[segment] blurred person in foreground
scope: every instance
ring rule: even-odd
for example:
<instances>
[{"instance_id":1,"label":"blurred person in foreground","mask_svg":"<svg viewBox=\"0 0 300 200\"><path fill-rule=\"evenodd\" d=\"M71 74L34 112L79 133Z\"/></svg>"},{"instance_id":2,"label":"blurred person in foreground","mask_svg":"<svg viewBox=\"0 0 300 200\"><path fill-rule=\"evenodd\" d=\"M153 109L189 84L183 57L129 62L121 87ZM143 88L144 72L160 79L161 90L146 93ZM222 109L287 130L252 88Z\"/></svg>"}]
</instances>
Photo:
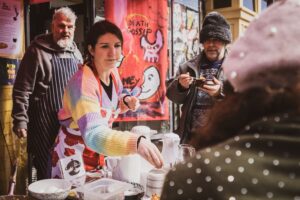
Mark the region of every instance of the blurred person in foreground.
<instances>
[{"instance_id":1,"label":"blurred person in foreground","mask_svg":"<svg viewBox=\"0 0 300 200\"><path fill-rule=\"evenodd\" d=\"M123 92L123 86L116 65L121 60L123 41L123 37L120 29L114 24L108 21L99 21L93 25L88 35L86 42L86 49L85 64L71 79L66 87L63 99L63 106L59 113L59 118L62 125L57 138L52 157L52 177L59 178L63 176L59 164L59 159L65 158L76 154L83 155L83 160L87 171L98 169L99 163L99 159L95 157L89 157L85 151L95 152L110 156L118 156L138 153L153 165L159 169L163 164L162 157L156 146L142 136L125 131L118 131L111 128L114 119L121 113L131 110L135 111L139 105L139 101L135 96L131 96Z\"/></svg>"},{"instance_id":2,"label":"blurred person in foreground","mask_svg":"<svg viewBox=\"0 0 300 200\"><path fill-rule=\"evenodd\" d=\"M37 169L37 180L51 178L51 148L54 143L56 137L60 126L57 116L57 112L62 106L61 101L63 94L64 87L69 79L78 69L78 64L82 63L82 56L73 40L74 36L76 17L75 13L69 7L63 7L54 11L52 22L51 33L37 36L27 50L21 62L13 89L13 108L12 112L13 124L13 130L19 138L24 138L28 136L27 143L29 170L29 183L31 183L31 170L32 165Z\"/></svg>"},{"instance_id":3,"label":"blurred person in foreground","mask_svg":"<svg viewBox=\"0 0 300 200\"><path fill-rule=\"evenodd\" d=\"M181 109L182 113L180 117L179 126L175 132L178 133L181 139L181 143L189 143L193 137L192 134L192 130L204 126L207 122L207 113L211 108L215 101L222 99L224 98L223 89L223 79L224 81L222 66L223 61L227 53L227 45L232 41L230 27L226 19L222 15L217 12L212 12L207 14L203 22L203 25L200 34L200 41L203 45L203 49L199 55L192 59L180 65L175 77L167 81L167 97L174 103L182 105Z\"/></svg>"},{"instance_id":4,"label":"blurred person in foreground","mask_svg":"<svg viewBox=\"0 0 300 200\"><path fill-rule=\"evenodd\" d=\"M198 151L195 157L185 163L180 164L170 171L166 178L161 199L227 199L231 200L244 199L261 199L300 200L300 186L300 111L300 23L299 0L286 0L274 3L261 14L259 18L251 23L244 36L238 39L233 45L230 53L224 62L224 72L235 92L226 96L225 100L215 105L210 116L211 124L196 131L200 136L198 141L199 145L206 142L203 138L216 141L208 147Z\"/></svg>"}]
</instances>

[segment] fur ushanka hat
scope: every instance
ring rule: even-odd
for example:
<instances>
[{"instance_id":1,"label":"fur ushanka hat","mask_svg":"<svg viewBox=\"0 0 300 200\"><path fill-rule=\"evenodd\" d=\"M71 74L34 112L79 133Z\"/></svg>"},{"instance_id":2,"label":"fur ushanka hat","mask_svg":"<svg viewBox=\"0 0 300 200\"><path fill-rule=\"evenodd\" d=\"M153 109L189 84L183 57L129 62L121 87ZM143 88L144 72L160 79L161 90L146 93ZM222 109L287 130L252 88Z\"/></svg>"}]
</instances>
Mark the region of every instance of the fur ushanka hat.
<instances>
[{"instance_id":1,"label":"fur ushanka hat","mask_svg":"<svg viewBox=\"0 0 300 200\"><path fill-rule=\"evenodd\" d=\"M227 21L222 15L217 12L214 11L207 14L203 21L202 28L200 34L200 43L204 43L204 41L210 38L216 38L225 42L226 43L231 43L232 39L231 30L230 31L230 26Z\"/></svg>"}]
</instances>

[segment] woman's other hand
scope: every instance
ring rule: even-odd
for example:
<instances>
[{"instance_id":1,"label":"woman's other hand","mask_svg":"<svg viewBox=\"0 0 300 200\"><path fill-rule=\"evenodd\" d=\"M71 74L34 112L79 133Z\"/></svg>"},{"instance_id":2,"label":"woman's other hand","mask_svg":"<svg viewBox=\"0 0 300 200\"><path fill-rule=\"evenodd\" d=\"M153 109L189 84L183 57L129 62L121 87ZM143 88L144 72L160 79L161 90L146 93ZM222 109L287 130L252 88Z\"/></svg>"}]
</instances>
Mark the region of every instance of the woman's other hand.
<instances>
[{"instance_id":1,"label":"woman's other hand","mask_svg":"<svg viewBox=\"0 0 300 200\"><path fill-rule=\"evenodd\" d=\"M129 109L135 111L139 108L140 104L139 99L137 97L133 96L126 96L124 100L126 102Z\"/></svg>"},{"instance_id":2,"label":"woman's other hand","mask_svg":"<svg viewBox=\"0 0 300 200\"><path fill-rule=\"evenodd\" d=\"M144 138L141 138L140 143L139 143L137 151L139 155L140 155L154 166L157 168L161 168L163 165L163 159L161 154L157 147L152 143Z\"/></svg>"}]
</instances>

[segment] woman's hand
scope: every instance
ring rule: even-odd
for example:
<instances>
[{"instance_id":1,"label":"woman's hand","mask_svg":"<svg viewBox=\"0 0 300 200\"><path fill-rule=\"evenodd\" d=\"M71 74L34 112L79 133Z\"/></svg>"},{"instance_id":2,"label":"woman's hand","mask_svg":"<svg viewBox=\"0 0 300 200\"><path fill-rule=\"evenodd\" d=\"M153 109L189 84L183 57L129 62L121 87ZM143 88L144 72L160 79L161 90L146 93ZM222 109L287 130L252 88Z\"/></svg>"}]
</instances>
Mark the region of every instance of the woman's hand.
<instances>
[{"instance_id":1,"label":"woman's hand","mask_svg":"<svg viewBox=\"0 0 300 200\"><path fill-rule=\"evenodd\" d=\"M130 110L136 111L139 107L140 106L139 99L137 97L133 96L128 96L124 97L124 102L126 102L126 104Z\"/></svg>"},{"instance_id":2,"label":"woman's hand","mask_svg":"<svg viewBox=\"0 0 300 200\"><path fill-rule=\"evenodd\" d=\"M163 165L163 159L161 154L157 147L152 143L144 138L141 138L140 143L139 143L137 151L139 155L140 155L154 166L157 168L161 168Z\"/></svg>"}]
</instances>

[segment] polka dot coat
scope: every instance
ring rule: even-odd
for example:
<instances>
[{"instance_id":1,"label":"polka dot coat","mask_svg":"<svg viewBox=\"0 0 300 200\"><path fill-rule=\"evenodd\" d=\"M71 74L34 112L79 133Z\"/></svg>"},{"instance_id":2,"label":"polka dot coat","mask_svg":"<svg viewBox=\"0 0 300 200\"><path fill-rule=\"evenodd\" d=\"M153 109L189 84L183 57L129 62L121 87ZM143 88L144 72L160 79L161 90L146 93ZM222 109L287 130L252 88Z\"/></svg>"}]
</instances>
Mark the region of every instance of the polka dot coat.
<instances>
[{"instance_id":1,"label":"polka dot coat","mask_svg":"<svg viewBox=\"0 0 300 200\"><path fill-rule=\"evenodd\" d=\"M266 117L246 127L242 133L222 143L212 147L204 149L198 152L195 157L185 163L179 164L168 173L165 182L162 196L162 200L168 199L173 200L242 200L255 199L300 200L300 117L289 117L287 114L283 116Z\"/></svg>"}]
</instances>

